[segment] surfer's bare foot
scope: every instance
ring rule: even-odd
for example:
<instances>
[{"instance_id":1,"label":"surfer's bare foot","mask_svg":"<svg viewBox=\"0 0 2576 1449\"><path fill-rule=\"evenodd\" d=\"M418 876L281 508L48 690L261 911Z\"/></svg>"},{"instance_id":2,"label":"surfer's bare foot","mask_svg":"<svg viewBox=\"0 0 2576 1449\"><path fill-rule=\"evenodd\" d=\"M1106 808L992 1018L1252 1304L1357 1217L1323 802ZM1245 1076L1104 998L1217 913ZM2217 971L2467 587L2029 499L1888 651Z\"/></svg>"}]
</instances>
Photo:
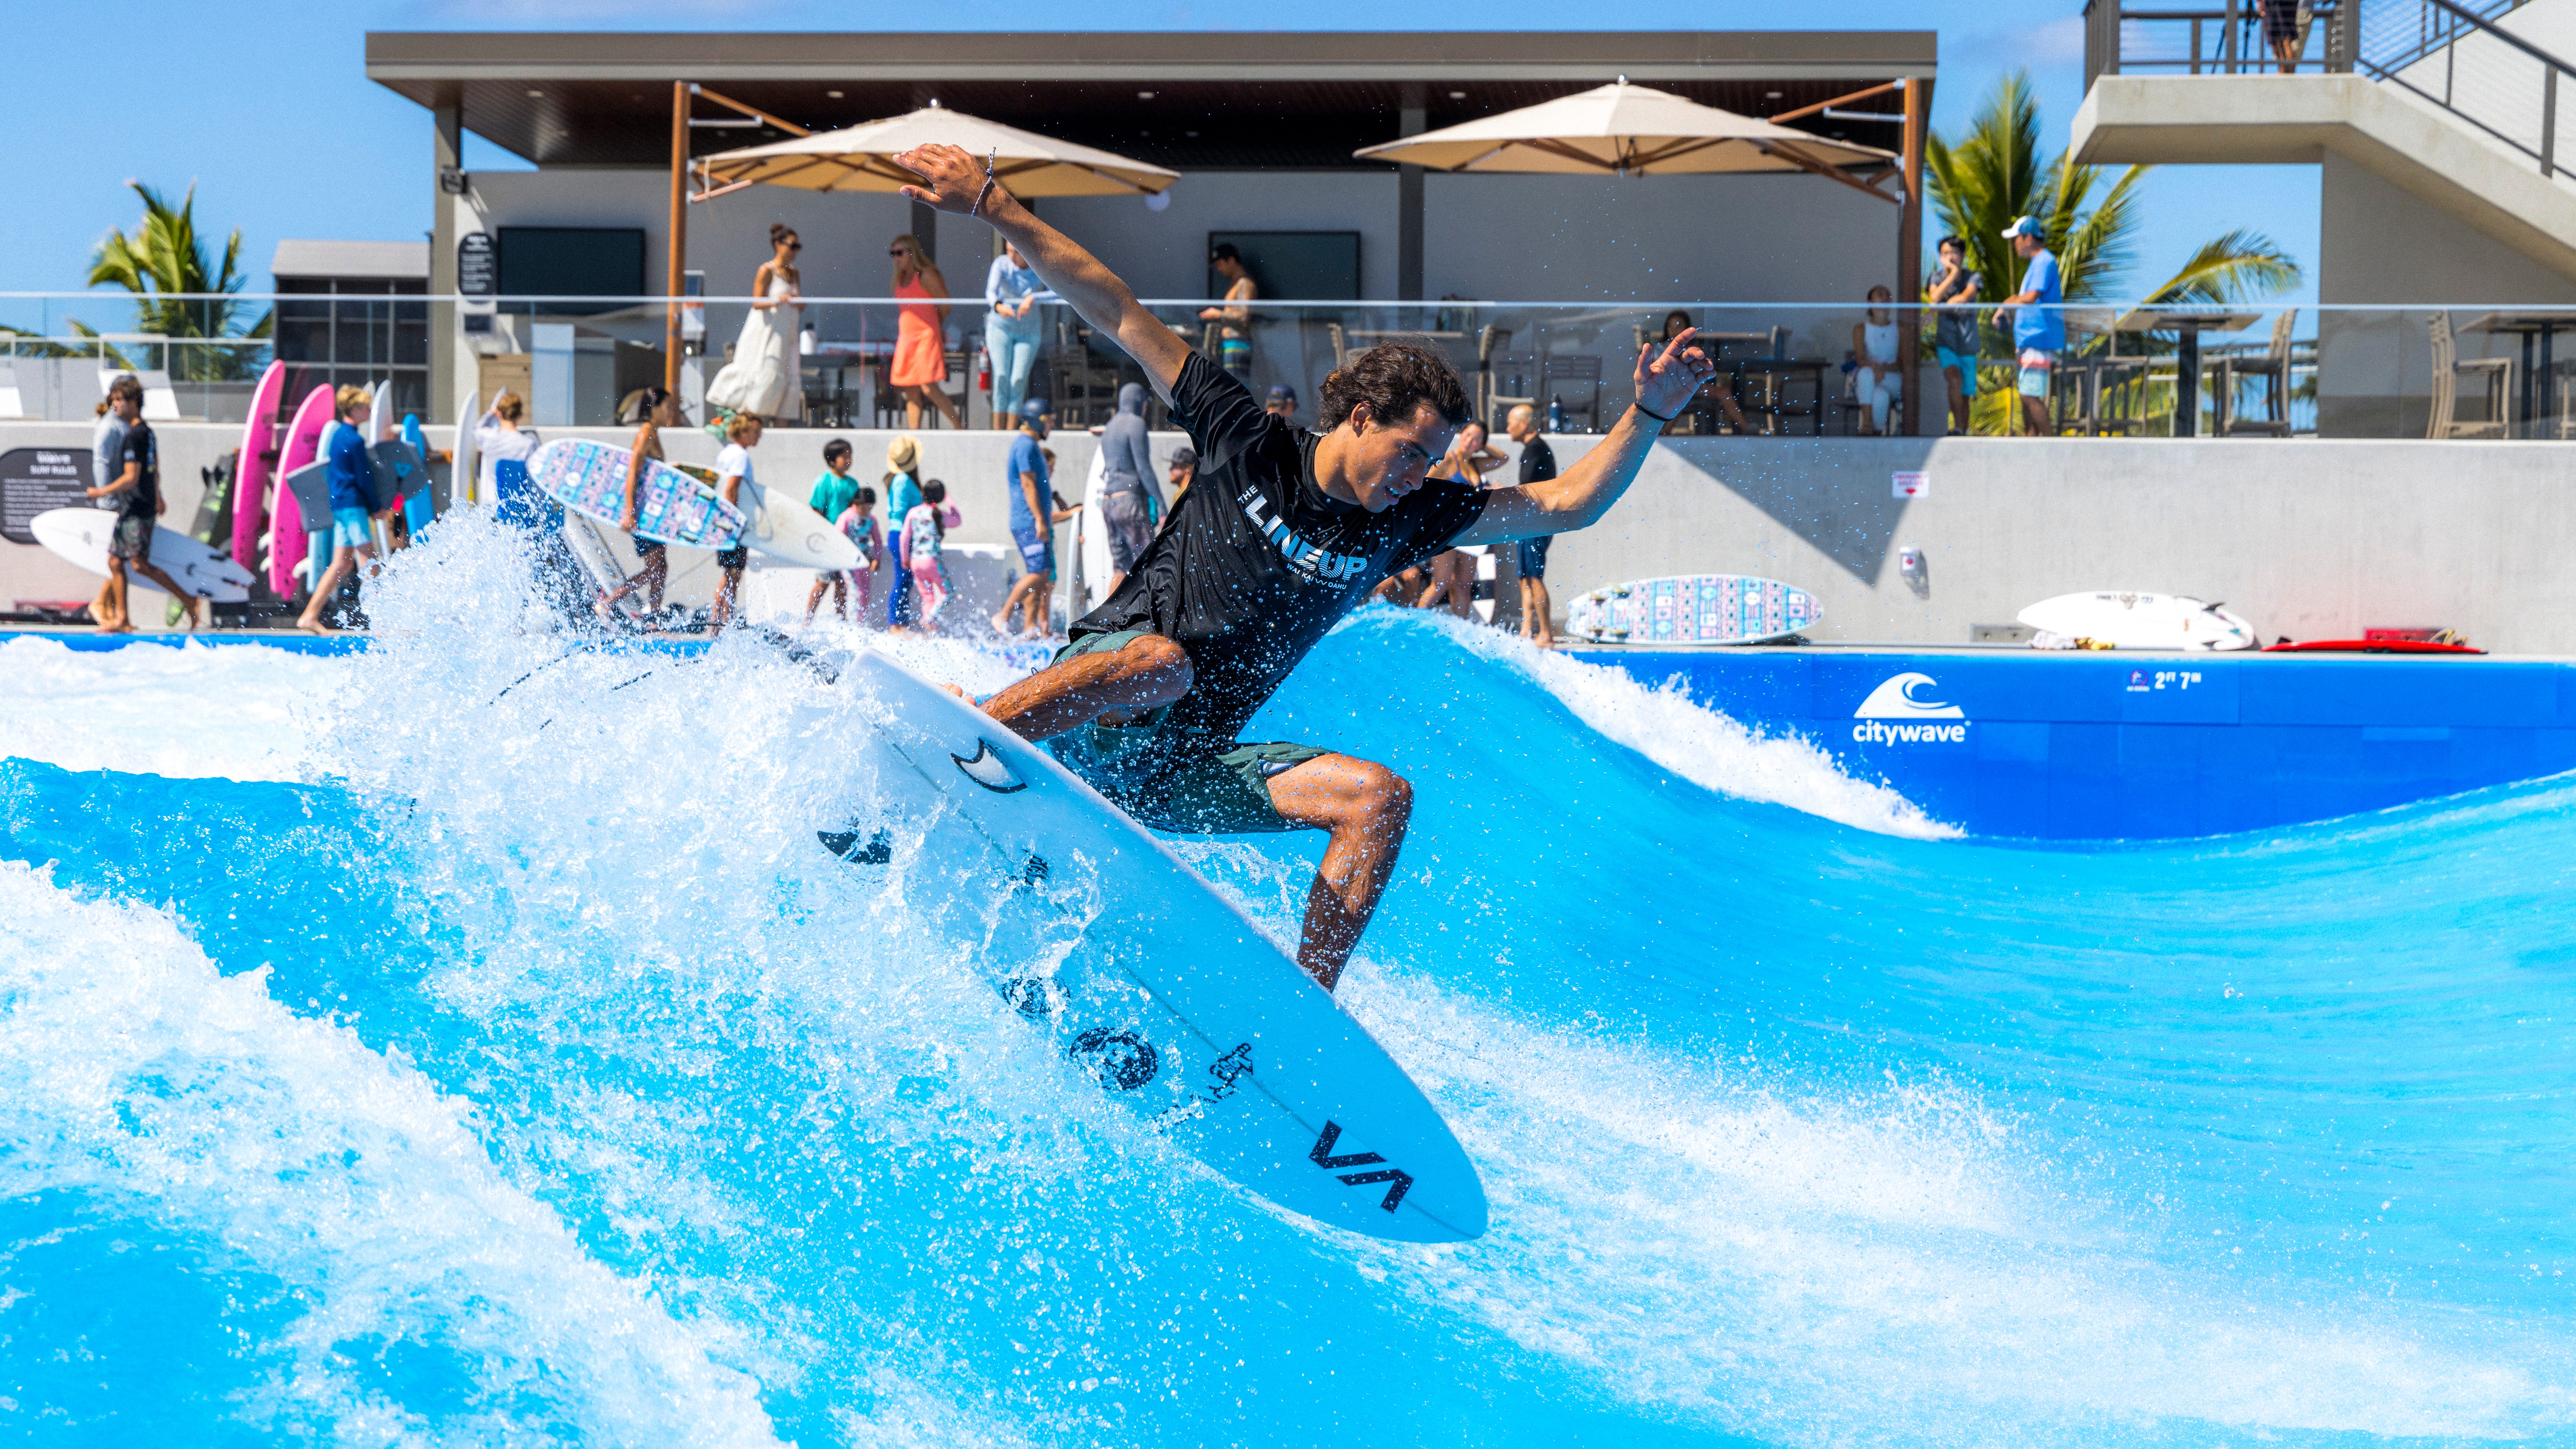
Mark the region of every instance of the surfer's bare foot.
<instances>
[{"instance_id":1,"label":"surfer's bare foot","mask_svg":"<svg viewBox=\"0 0 2576 1449\"><path fill-rule=\"evenodd\" d=\"M124 619L112 619L97 626L96 632L102 634L127 634L135 632L133 626Z\"/></svg>"},{"instance_id":2,"label":"surfer's bare foot","mask_svg":"<svg viewBox=\"0 0 2576 1449\"><path fill-rule=\"evenodd\" d=\"M990 617L991 625L997 634L1007 639L1015 636L1010 626L1006 612L998 612Z\"/></svg>"},{"instance_id":3,"label":"surfer's bare foot","mask_svg":"<svg viewBox=\"0 0 2576 1449\"><path fill-rule=\"evenodd\" d=\"M194 634L206 626L209 605L206 596L191 597L184 608L187 621L187 632Z\"/></svg>"},{"instance_id":4,"label":"surfer's bare foot","mask_svg":"<svg viewBox=\"0 0 2576 1449\"><path fill-rule=\"evenodd\" d=\"M329 635L338 632L314 618L299 618L295 624L298 629L318 635Z\"/></svg>"}]
</instances>

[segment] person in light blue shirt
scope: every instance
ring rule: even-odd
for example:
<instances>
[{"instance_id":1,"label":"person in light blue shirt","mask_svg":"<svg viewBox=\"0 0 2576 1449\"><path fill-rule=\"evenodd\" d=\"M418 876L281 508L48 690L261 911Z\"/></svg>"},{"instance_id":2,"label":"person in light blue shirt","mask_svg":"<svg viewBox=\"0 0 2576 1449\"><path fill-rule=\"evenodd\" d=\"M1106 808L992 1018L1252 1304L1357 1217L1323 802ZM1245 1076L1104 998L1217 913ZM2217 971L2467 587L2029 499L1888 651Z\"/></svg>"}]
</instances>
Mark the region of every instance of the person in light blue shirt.
<instances>
[{"instance_id":1,"label":"person in light blue shirt","mask_svg":"<svg viewBox=\"0 0 2576 1449\"><path fill-rule=\"evenodd\" d=\"M2015 343L2019 358L2018 391L2030 434L2044 436L2052 432L2051 387L2056 352L2065 344L2065 326L2062 308L2062 281L2058 260L2047 250L2044 230L2034 216L2023 215L2001 234L2028 263L2023 274L2023 290L2004 300L2003 306L2012 310Z\"/></svg>"},{"instance_id":2,"label":"person in light blue shirt","mask_svg":"<svg viewBox=\"0 0 2576 1449\"><path fill-rule=\"evenodd\" d=\"M1015 246L1006 245L1004 254L992 260L984 296L990 305L986 322L986 343L992 378L992 412L995 429L1014 427L1039 347L1040 325L1036 297L1045 285Z\"/></svg>"}]
</instances>

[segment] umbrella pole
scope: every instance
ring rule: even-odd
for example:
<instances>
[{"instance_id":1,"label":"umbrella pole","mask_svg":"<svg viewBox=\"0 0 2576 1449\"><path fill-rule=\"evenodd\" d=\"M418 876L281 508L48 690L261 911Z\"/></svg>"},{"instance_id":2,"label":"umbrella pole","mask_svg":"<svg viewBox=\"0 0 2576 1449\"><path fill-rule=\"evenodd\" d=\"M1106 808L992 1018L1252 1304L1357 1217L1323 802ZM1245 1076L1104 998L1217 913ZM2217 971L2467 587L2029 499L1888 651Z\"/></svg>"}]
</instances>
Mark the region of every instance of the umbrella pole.
<instances>
[{"instance_id":1,"label":"umbrella pole","mask_svg":"<svg viewBox=\"0 0 2576 1449\"><path fill-rule=\"evenodd\" d=\"M1931 81L1915 76L1905 84L1901 169L1905 195L1901 204L1898 256L1900 283L1894 294L1919 304L1923 287L1921 245L1923 224L1922 195L1922 165ZM1921 312L1911 305L1899 311L1901 435L1920 435L1924 391L1919 363ZM1946 390L1941 405L1946 420L1947 406Z\"/></svg>"},{"instance_id":2,"label":"umbrella pole","mask_svg":"<svg viewBox=\"0 0 2576 1449\"><path fill-rule=\"evenodd\" d=\"M689 145L689 86L685 81L674 81L673 99L669 210L667 234L667 291L664 388L675 397L679 394L681 315L686 243L686 168Z\"/></svg>"}]
</instances>

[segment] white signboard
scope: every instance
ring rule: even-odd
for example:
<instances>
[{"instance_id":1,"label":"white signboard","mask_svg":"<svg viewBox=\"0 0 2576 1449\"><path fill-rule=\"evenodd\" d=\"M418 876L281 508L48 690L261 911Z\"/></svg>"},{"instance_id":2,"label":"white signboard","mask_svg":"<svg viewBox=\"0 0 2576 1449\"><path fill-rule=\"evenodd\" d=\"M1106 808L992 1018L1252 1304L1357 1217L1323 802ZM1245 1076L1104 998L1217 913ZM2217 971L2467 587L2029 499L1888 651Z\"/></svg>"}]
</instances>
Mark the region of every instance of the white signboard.
<instances>
[{"instance_id":1,"label":"white signboard","mask_svg":"<svg viewBox=\"0 0 2576 1449\"><path fill-rule=\"evenodd\" d=\"M1929 494L1929 472L1912 471L1908 472L1895 472L1891 474L1892 496L1899 499L1927 498Z\"/></svg>"}]
</instances>

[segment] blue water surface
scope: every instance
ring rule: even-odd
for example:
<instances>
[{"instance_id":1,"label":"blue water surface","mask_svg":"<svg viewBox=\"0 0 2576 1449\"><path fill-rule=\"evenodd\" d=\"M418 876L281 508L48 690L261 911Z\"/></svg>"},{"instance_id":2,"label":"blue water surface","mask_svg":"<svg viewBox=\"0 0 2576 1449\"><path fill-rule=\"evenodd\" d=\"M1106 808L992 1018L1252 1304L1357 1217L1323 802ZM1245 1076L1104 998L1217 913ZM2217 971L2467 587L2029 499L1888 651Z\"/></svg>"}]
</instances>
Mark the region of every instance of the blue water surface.
<instances>
[{"instance_id":1,"label":"blue water surface","mask_svg":"<svg viewBox=\"0 0 2576 1449\"><path fill-rule=\"evenodd\" d=\"M1495 1227L1478 1243L1424 1249L1335 1235L1248 1198L1134 1128L982 986L969 902L996 884L855 873L814 846L814 826L868 818L869 733L830 686L745 640L692 662L564 652L539 633L459 650L417 579L518 566L462 553L399 563L379 609L415 633L357 661L310 781L249 783L0 764L0 1096L6 1425L41 1442L1699 1445L2576 1443L2568 1290L2576 786L2551 781L2261 836L2077 850L1960 839L1813 755L1619 678L1387 612L1331 635L1254 728L1388 760L1417 785L1413 839L1342 997L1434 1096L1485 1175ZM1315 840L1192 842L1191 857L1276 932L1293 931Z\"/></svg>"}]
</instances>

